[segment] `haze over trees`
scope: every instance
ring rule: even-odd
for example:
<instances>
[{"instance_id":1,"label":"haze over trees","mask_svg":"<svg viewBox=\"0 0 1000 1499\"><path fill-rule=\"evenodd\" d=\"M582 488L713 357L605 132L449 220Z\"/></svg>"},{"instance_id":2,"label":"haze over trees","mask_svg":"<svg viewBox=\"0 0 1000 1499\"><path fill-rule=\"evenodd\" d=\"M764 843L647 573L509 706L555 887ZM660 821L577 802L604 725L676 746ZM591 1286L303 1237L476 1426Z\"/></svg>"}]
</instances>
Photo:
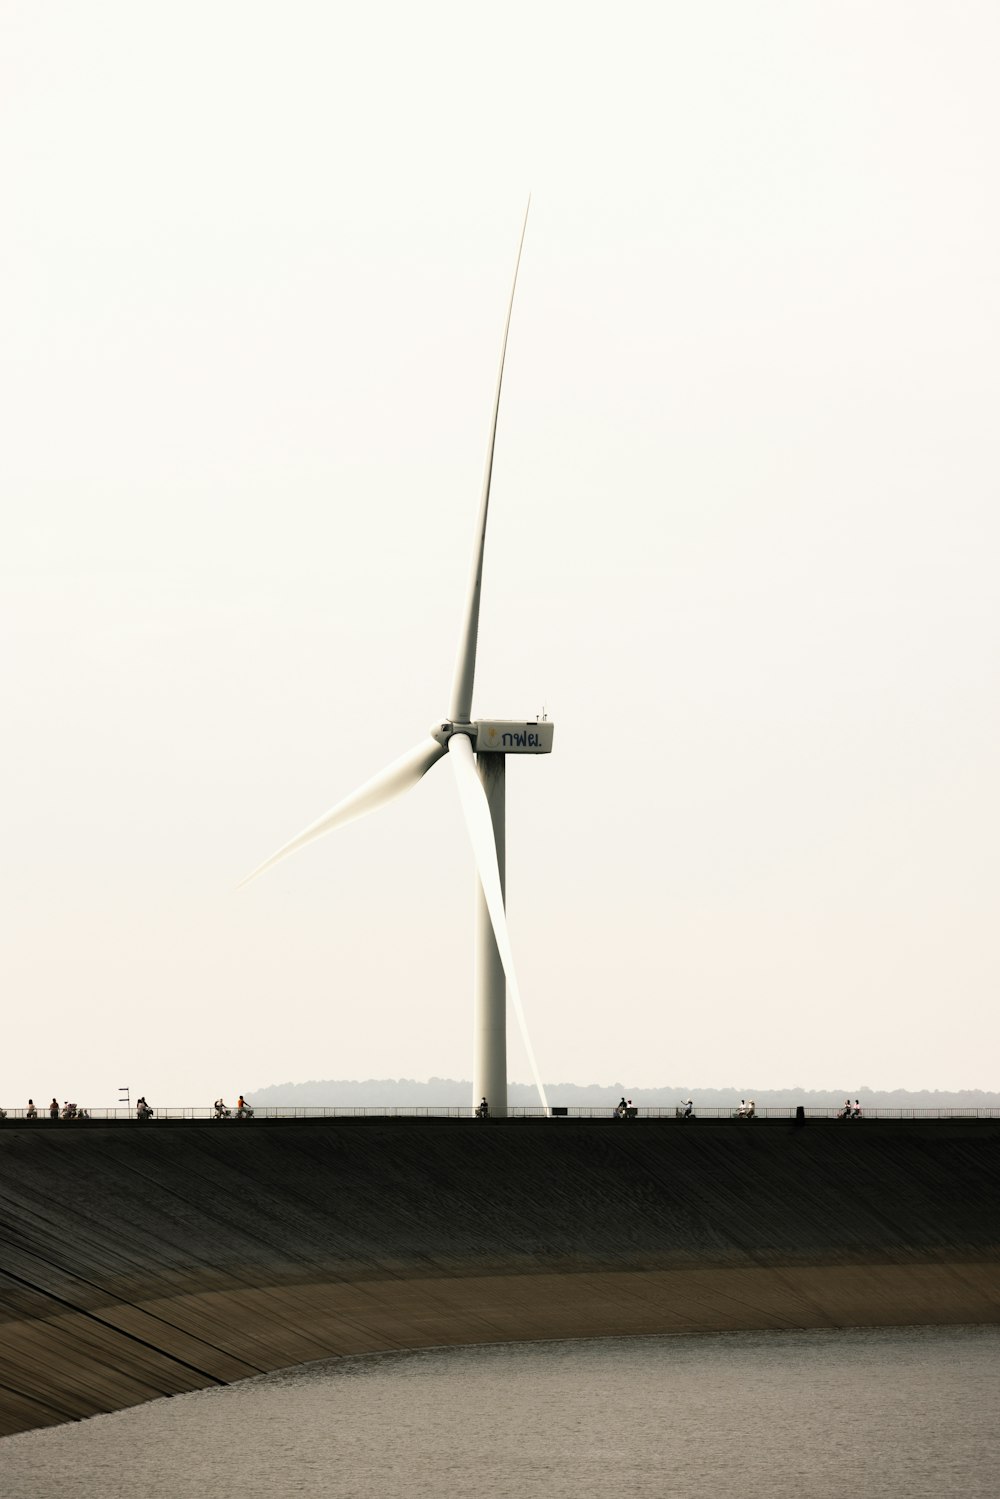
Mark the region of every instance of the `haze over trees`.
<instances>
[{"instance_id":1,"label":"haze over trees","mask_svg":"<svg viewBox=\"0 0 1000 1499\"><path fill-rule=\"evenodd\" d=\"M689 1096L706 1107L723 1107L745 1097L753 1097L758 1105L822 1107L840 1104L848 1092L865 1106L903 1109L1000 1107L1000 1092L967 1089L910 1091L875 1089L845 1081L832 1089L810 1090L793 1086L769 1089L755 1088L751 1082L725 1087L703 1087L687 1083L643 1089L623 1081L609 1084L545 1083L551 1104L570 1106L614 1106L623 1093L645 1108L670 1106ZM287 1082L256 1089L251 1096L258 1105L375 1107L468 1106L473 1088L469 1080L433 1077L426 1081L412 1079L314 1080L299 1083ZM511 1082L507 1090L511 1106L531 1106L539 1103L537 1092L532 1084Z\"/></svg>"}]
</instances>

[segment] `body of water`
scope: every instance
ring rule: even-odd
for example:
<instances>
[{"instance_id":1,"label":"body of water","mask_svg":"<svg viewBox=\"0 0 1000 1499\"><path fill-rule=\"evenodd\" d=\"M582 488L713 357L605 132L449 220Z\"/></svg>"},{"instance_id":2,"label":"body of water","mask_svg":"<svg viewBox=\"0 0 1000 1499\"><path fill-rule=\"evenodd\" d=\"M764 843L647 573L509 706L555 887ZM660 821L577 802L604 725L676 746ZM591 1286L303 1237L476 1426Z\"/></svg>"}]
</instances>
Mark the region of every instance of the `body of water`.
<instances>
[{"instance_id":1,"label":"body of water","mask_svg":"<svg viewBox=\"0 0 1000 1499\"><path fill-rule=\"evenodd\" d=\"M682 1499L994 1499L1000 1492L1000 1327L725 1334L465 1347L324 1361L90 1420L0 1440L0 1493L13 1499L183 1499L188 1495L270 1499L411 1499L509 1495L569 1499L682 1495Z\"/></svg>"}]
</instances>

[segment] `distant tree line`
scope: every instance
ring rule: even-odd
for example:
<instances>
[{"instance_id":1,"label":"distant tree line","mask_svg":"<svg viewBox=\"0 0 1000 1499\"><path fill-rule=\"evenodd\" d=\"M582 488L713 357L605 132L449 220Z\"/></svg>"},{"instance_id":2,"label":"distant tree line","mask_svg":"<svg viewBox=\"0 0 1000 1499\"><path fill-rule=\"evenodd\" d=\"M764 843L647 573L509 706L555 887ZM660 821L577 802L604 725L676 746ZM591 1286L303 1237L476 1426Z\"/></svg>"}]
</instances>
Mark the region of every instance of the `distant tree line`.
<instances>
[{"instance_id":1,"label":"distant tree line","mask_svg":"<svg viewBox=\"0 0 1000 1499\"><path fill-rule=\"evenodd\" d=\"M545 1083L550 1103L568 1106L614 1106L623 1094L643 1107L669 1107L690 1096L705 1107L724 1107L743 1097L754 1098L759 1107L803 1104L807 1107L827 1107L840 1104L847 1094L859 1098L863 1106L889 1108L925 1108L1000 1107L1000 1092L977 1090L879 1090L846 1081L839 1088L815 1090L794 1087L756 1088L750 1083L726 1088L701 1087L688 1083L644 1089L623 1081L610 1084ZM372 1106L464 1106L469 1104L473 1085L467 1080L434 1077L424 1082L413 1079L317 1080L269 1085L255 1090L251 1096L257 1105ZM511 1105L536 1105L539 1099L532 1083L509 1083L508 1096Z\"/></svg>"}]
</instances>

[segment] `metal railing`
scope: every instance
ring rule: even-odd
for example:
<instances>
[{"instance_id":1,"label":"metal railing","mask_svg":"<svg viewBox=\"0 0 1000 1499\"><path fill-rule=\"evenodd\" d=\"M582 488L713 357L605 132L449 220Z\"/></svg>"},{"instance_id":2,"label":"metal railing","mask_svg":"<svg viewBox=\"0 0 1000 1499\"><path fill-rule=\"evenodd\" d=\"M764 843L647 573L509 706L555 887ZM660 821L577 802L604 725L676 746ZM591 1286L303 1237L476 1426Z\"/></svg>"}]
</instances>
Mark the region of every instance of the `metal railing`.
<instances>
[{"instance_id":1,"label":"metal railing","mask_svg":"<svg viewBox=\"0 0 1000 1499\"><path fill-rule=\"evenodd\" d=\"M134 1107L85 1108L84 1121L132 1121L140 1124L161 1121L212 1121L222 1124L242 1124L260 1120L282 1120L332 1118L474 1119L476 1110L470 1106L305 1106L281 1105L273 1106L253 1106L252 1118L239 1118L234 1107L227 1116L219 1118L212 1107L154 1107L152 1119L138 1120ZM688 1122L700 1120L729 1120L750 1124L758 1120L794 1120L797 1116L796 1106L758 1106L752 1119L741 1119L736 1106L695 1107L691 1119L684 1119L684 1105L657 1107L636 1106L632 1118L618 1119L612 1106L567 1106L560 1118L614 1121L625 1125L634 1119ZM931 1109L875 1107L863 1109L861 1120L950 1120L1000 1119L1000 1107L984 1107ZM508 1116L519 1119L546 1119L548 1113L540 1106L510 1106ZM806 1120L838 1120L842 1107L804 1107ZM51 1119L48 1108L36 1108L37 1122L73 1125L79 1118ZM26 1108L7 1108L4 1118L9 1122L28 1122Z\"/></svg>"}]
</instances>

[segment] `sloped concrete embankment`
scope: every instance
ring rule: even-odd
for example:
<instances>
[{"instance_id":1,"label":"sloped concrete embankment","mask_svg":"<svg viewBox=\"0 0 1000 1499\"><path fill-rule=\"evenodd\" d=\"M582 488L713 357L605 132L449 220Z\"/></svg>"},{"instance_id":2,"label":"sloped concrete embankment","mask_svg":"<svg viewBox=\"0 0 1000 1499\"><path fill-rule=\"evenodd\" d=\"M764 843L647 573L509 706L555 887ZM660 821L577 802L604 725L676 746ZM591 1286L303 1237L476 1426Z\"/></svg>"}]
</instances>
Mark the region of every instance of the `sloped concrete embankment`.
<instances>
[{"instance_id":1,"label":"sloped concrete embankment","mask_svg":"<svg viewBox=\"0 0 1000 1499\"><path fill-rule=\"evenodd\" d=\"M318 1120L291 1122L51 1125L47 1122L0 1127L0 1432L57 1423L319 1357L431 1345L593 1335L1000 1320L1000 1123L729 1124Z\"/></svg>"}]
</instances>

